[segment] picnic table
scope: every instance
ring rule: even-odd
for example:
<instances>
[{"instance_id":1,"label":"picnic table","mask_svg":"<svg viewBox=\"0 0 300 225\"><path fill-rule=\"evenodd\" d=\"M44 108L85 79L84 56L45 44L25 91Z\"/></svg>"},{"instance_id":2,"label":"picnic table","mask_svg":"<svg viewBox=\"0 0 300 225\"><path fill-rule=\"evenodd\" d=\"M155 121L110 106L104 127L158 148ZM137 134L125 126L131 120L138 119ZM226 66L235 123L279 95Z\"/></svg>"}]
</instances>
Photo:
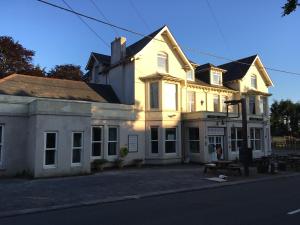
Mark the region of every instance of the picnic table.
<instances>
[{"instance_id":1,"label":"picnic table","mask_svg":"<svg viewBox=\"0 0 300 225\"><path fill-rule=\"evenodd\" d=\"M215 172L219 170L235 171L239 172L240 175L241 173L241 169L239 164L232 163L234 162L230 160L219 160L217 161L213 161L212 163L208 163L204 165L204 173L206 173L208 169L213 171Z\"/></svg>"}]
</instances>

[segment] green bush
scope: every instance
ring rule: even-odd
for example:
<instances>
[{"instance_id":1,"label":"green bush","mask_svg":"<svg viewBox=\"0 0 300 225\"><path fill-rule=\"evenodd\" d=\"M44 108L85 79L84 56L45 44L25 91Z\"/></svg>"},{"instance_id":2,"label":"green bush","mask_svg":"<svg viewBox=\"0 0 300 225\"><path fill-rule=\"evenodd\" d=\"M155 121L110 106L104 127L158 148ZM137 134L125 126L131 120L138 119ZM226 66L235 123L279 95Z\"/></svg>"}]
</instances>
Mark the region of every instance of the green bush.
<instances>
[{"instance_id":1,"label":"green bush","mask_svg":"<svg viewBox=\"0 0 300 225\"><path fill-rule=\"evenodd\" d=\"M107 160L105 159L95 159L92 163L92 169L93 169L100 171L98 170L102 171L103 170L105 165L107 162Z\"/></svg>"},{"instance_id":2,"label":"green bush","mask_svg":"<svg viewBox=\"0 0 300 225\"><path fill-rule=\"evenodd\" d=\"M127 156L128 154L128 148L126 147L122 147L120 150L120 157L123 158Z\"/></svg>"}]
</instances>

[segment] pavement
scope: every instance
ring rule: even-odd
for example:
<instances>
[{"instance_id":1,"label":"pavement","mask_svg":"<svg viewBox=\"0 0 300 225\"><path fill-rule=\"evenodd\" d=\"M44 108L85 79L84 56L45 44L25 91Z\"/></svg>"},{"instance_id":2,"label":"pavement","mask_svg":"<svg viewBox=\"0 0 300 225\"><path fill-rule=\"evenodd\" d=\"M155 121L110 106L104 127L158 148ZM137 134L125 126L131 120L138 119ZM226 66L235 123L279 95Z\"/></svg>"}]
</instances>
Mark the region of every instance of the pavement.
<instances>
[{"instance_id":1,"label":"pavement","mask_svg":"<svg viewBox=\"0 0 300 225\"><path fill-rule=\"evenodd\" d=\"M256 174L252 168L250 177L235 176L229 177L227 182L221 183L210 181L205 178L215 176L214 174L203 175L203 167L198 165L177 165L175 166L154 167L137 169L133 168L120 170L110 170L95 174L86 176L67 177L42 179L0 179L0 218L4 217L61 209L122 201L133 199L138 199L156 196L217 188L221 187L273 179L298 176L298 173L282 173L278 175L264 175Z\"/></svg>"}]
</instances>

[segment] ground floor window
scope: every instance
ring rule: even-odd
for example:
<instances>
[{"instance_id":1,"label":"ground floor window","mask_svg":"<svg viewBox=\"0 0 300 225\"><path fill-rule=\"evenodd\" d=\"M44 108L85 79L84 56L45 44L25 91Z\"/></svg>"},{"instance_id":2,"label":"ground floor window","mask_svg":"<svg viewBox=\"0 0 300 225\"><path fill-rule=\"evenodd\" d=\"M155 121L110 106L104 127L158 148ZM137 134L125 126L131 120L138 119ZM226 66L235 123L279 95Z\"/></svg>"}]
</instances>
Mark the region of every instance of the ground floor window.
<instances>
[{"instance_id":1,"label":"ground floor window","mask_svg":"<svg viewBox=\"0 0 300 225\"><path fill-rule=\"evenodd\" d=\"M189 149L191 153L199 153L200 151L200 143L199 138L200 140L199 133L199 128L195 127L196 128L190 128L188 129L189 141L188 139L189 145Z\"/></svg>"},{"instance_id":2,"label":"ground floor window","mask_svg":"<svg viewBox=\"0 0 300 225\"><path fill-rule=\"evenodd\" d=\"M250 128L250 138L251 148L254 150L263 150L262 136L263 132L262 128Z\"/></svg>"},{"instance_id":3,"label":"ground floor window","mask_svg":"<svg viewBox=\"0 0 300 225\"><path fill-rule=\"evenodd\" d=\"M103 127L99 126L95 127L92 127L92 157L95 158L100 158L102 154L103 138Z\"/></svg>"},{"instance_id":4,"label":"ground floor window","mask_svg":"<svg viewBox=\"0 0 300 225\"><path fill-rule=\"evenodd\" d=\"M151 135L150 133L151 139L151 153L154 154L158 154L158 127L151 127L150 129Z\"/></svg>"},{"instance_id":5,"label":"ground floor window","mask_svg":"<svg viewBox=\"0 0 300 225\"><path fill-rule=\"evenodd\" d=\"M44 166L47 167L55 167L56 163L57 142L57 133L55 132L46 132L44 138L45 139L44 144L45 142L44 151Z\"/></svg>"},{"instance_id":6,"label":"ground floor window","mask_svg":"<svg viewBox=\"0 0 300 225\"><path fill-rule=\"evenodd\" d=\"M111 156L117 155L118 138L118 128L116 127L109 127L108 130L108 155Z\"/></svg>"},{"instance_id":7,"label":"ground floor window","mask_svg":"<svg viewBox=\"0 0 300 225\"><path fill-rule=\"evenodd\" d=\"M3 148L4 134L4 126L2 125L0 125L0 166L3 162Z\"/></svg>"},{"instance_id":8,"label":"ground floor window","mask_svg":"<svg viewBox=\"0 0 300 225\"><path fill-rule=\"evenodd\" d=\"M73 132L72 137L72 164L75 165L81 164L82 160L83 146L83 132Z\"/></svg>"},{"instance_id":9,"label":"ground floor window","mask_svg":"<svg viewBox=\"0 0 300 225\"><path fill-rule=\"evenodd\" d=\"M166 128L165 131L165 153L176 153L176 128Z\"/></svg>"},{"instance_id":10,"label":"ground floor window","mask_svg":"<svg viewBox=\"0 0 300 225\"><path fill-rule=\"evenodd\" d=\"M242 146L243 141L242 132L242 128L240 127L232 127L231 130L231 152L232 150L234 152L239 151Z\"/></svg>"}]
</instances>

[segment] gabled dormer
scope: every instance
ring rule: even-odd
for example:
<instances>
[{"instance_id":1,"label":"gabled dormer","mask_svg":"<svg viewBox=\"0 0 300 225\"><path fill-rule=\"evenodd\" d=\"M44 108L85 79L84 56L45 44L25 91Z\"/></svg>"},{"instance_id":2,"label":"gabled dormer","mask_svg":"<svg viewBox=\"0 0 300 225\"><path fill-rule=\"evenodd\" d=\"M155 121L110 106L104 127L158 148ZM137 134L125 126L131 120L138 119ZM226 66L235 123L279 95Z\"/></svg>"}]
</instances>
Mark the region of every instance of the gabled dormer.
<instances>
[{"instance_id":1,"label":"gabled dormer","mask_svg":"<svg viewBox=\"0 0 300 225\"><path fill-rule=\"evenodd\" d=\"M227 71L225 70L213 65L213 64L208 63L199 66L196 68L196 72L195 74L196 78L207 83L211 85L219 86L223 86L223 74Z\"/></svg>"}]
</instances>

